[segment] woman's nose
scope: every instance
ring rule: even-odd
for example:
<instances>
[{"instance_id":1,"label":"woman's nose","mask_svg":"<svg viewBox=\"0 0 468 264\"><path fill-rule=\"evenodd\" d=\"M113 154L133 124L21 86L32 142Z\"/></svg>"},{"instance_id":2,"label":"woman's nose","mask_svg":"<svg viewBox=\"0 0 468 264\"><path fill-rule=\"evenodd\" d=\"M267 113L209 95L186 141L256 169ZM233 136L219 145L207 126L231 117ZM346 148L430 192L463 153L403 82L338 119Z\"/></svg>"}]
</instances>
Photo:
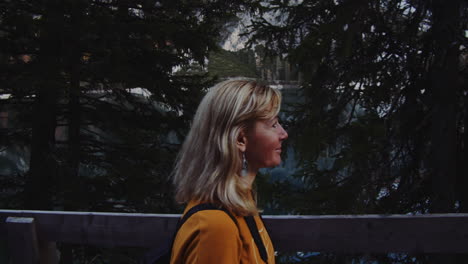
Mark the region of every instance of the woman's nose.
<instances>
[{"instance_id":1,"label":"woman's nose","mask_svg":"<svg viewBox=\"0 0 468 264\"><path fill-rule=\"evenodd\" d=\"M288 138L288 134L285 129L281 126L280 133L280 140L284 140Z\"/></svg>"}]
</instances>

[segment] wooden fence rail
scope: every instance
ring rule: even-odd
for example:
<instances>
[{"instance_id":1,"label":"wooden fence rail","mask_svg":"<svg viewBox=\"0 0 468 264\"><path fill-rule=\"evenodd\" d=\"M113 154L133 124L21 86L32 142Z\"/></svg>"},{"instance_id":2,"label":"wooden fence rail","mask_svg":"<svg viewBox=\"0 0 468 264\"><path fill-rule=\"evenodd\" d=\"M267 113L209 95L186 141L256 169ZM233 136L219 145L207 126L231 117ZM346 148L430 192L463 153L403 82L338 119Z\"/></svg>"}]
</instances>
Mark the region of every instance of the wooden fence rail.
<instances>
[{"instance_id":1,"label":"wooden fence rail","mask_svg":"<svg viewBox=\"0 0 468 264\"><path fill-rule=\"evenodd\" d=\"M468 214L434 214L430 215L354 215L300 216L263 216L277 251L303 251L326 252L365 253L403 252L412 253L468 253ZM13 263L57 263L55 242L59 242L110 247L125 246L149 248L157 246L171 238L179 215L171 214L144 214L43 211L0 210L0 237L7 240Z\"/></svg>"}]
</instances>

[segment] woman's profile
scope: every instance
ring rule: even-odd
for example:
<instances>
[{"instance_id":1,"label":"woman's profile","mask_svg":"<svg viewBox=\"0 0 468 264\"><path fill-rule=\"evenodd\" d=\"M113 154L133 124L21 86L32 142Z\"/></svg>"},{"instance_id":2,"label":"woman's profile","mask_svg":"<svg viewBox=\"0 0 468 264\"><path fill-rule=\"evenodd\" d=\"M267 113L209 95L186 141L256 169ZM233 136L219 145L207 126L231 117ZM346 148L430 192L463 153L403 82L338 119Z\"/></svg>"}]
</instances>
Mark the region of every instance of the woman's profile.
<instances>
[{"instance_id":1,"label":"woman's profile","mask_svg":"<svg viewBox=\"0 0 468 264\"><path fill-rule=\"evenodd\" d=\"M172 248L171 263L275 263L273 245L260 217L252 189L252 185L260 168L278 166L281 161L281 143L289 136L278 122L278 113L280 109L281 97L279 91L252 80L229 80L215 85L205 96L198 107L189 132L179 154L172 178L176 188L176 201L187 204L184 214L201 205L207 205L224 210L201 210L190 216L177 232Z\"/></svg>"}]
</instances>

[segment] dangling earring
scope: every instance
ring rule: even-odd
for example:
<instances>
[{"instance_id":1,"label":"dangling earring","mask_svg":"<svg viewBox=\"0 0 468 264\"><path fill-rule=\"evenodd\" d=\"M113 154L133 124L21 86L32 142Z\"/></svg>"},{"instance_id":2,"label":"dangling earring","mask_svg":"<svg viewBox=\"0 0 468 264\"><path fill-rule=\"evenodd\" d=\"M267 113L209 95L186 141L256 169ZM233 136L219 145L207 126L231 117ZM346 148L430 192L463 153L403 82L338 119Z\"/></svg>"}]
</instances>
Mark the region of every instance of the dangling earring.
<instances>
[{"instance_id":1,"label":"dangling earring","mask_svg":"<svg viewBox=\"0 0 468 264\"><path fill-rule=\"evenodd\" d=\"M245 157L245 153L243 151L242 156L242 165L241 176L245 177L246 175L247 177L248 171L248 165L247 161Z\"/></svg>"}]
</instances>

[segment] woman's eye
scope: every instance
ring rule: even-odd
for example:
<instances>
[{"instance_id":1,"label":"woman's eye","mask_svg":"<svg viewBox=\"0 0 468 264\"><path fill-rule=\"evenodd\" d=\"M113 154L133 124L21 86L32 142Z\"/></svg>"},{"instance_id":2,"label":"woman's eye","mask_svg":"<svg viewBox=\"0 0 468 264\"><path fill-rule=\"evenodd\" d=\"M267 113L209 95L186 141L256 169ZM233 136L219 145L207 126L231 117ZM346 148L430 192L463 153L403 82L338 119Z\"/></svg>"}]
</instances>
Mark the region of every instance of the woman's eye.
<instances>
[{"instance_id":1,"label":"woman's eye","mask_svg":"<svg viewBox=\"0 0 468 264\"><path fill-rule=\"evenodd\" d=\"M277 128L279 124L280 123L276 122L272 125L273 128Z\"/></svg>"}]
</instances>

